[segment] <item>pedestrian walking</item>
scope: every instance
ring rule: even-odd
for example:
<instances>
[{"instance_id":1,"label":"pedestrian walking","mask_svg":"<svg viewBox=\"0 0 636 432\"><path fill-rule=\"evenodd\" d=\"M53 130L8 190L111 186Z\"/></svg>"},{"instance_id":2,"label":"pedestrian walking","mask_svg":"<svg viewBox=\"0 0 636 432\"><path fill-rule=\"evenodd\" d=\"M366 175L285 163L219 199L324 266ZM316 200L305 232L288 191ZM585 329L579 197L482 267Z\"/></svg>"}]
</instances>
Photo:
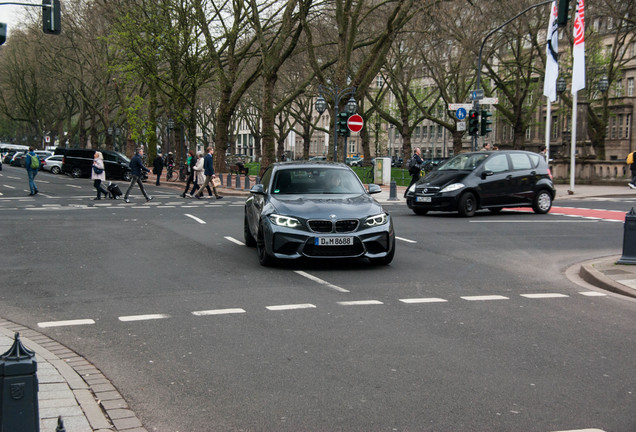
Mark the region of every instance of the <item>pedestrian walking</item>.
<instances>
[{"instance_id":1,"label":"pedestrian walking","mask_svg":"<svg viewBox=\"0 0 636 432\"><path fill-rule=\"evenodd\" d=\"M190 193L191 198L205 182L204 167L204 158L202 153L199 153L195 164L193 168L194 174L194 182L192 190ZM209 185L206 188L210 197L214 194L213 193Z\"/></svg>"},{"instance_id":2,"label":"pedestrian walking","mask_svg":"<svg viewBox=\"0 0 636 432\"><path fill-rule=\"evenodd\" d=\"M97 151L94 155L93 165L91 172L91 178L94 182L94 186L97 191L97 196L93 200L100 200L102 194L108 198L109 192L101 186L101 182L105 181L106 177L103 156L101 152Z\"/></svg>"},{"instance_id":3,"label":"pedestrian walking","mask_svg":"<svg viewBox=\"0 0 636 432\"><path fill-rule=\"evenodd\" d=\"M407 166L410 174L412 178L408 186L405 191L404 196L405 198L409 188L419 180L421 176L421 172L422 166L424 162L421 156L421 148L415 148L413 156L412 155L411 160L407 161Z\"/></svg>"},{"instance_id":4,"label":"pedestrian walking","mask_svg":"<svg viewBox=\"0 0 636 432\"><path fill-rule=\"evenodd\" d=\"M632 189L636 189L636 151L631 153L630 153L627 158L627 163L629 164L632 177L632 178L631 182L627 185Z\"/></svg>"},{"instance_id":5,"label":"pedestrian walking","mask_svg":"<svg viewBox=\"0 0 636 432\"><path fill-rule=\"evenodd\" d=\"M195 173L193 168L197 161L194 150L189 150L187 160L186 159L187 179L185 188L180 197L185 198L191 185L193 184L194 180ZM189 195L192 197L192 194Z\"/></svg>"},{"instance_id":6,"label":"pedestrian walking","mask_svg":"<svg viewBox=\"0 0 636 432\"><path fill-rule=\"evenodd\" d=\"M160 177L161 177L164 165L162 154L163 153L159 152L158 153L153 162L153 172L156 176L156 186L160 186Z\"/></svg>"},{"instance_id":7,"label":"pedestrian walking","mask_svg":"<svg viewBox=\"0 0 636 432\"><path fill-rule=\"evenodd\" d=\"M146 199L146 201L150 201L153 198L147 194L145 190L143 185L142 178L143 172L151 172L143 164L142 157L144 152L143 148L139 148L131 160L129 165L131 169L131 173L132 177L130 184L125 194L124 202L128 203L130 202L129 197L130 192L134 184L137 183L142 193Z\"/></svg>"},{"instance_id":8,"label":"pedestrian walking","mask_svg":"<svg viewBox=\"0 0 636 432\"><path fill-rule=\"evenodd\" d=\"M208 152L204 159L204 169L205 179L204 183L194 196L198 199L200 199L204 188L208 187L213 178L216 178L213 165L213 160L214 148L209 146L207 150ZM216 199L224 198L217 193L216 187L212 187Z\"/></svg>"},{"instance_id":9,"label":"pedestrian walking","mask_svg":"<svg viewBox=\"0 0 636 432\"><path fill-rule=\"evenodd\" d=\"M34 151L34 147L29 147L29 151L27 153L25 157L25 167L27 172L29 183L30 192L29 197L38 194L38 189L35 183L35 178L39 170L40 166L40 162Z\"/></svg>"}]
</instances>

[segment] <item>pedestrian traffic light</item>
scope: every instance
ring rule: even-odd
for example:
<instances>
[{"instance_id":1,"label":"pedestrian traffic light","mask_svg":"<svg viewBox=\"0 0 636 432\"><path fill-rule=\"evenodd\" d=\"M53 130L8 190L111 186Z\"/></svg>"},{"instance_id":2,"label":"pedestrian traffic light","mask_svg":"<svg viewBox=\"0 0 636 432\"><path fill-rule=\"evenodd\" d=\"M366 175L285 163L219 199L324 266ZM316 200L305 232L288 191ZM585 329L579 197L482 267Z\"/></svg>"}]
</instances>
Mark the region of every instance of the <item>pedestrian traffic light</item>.
<instances>
[{"instance_id":1,"label":"pedestrian traffic light","mask_svg":"<svg viewBox=\"0 0 636 432\"><path fill-rule=\"evenodd\" d=\"M492 113L488 111L482 109L481 114L481 129L480 134L481 136L485 136L493 130L489 127L492 125L492 121L488 119L492 117Z\"/></svg>"},{"instance_id":2,"label":"pedestrian traffic light","mask_svg":"<svg viewBox=\"0 0 636 432\"><path fill-rule=\"evenodd\" d=\"M469 111L468 120L468 126L469 134L470 136L474 136L478 134L479 130L479 116L477 111L475 110L471 110Z\"/></svg>"},{"instance_id":3,"label":"pedestrian traffic light","mask_svg":"<svg viewBox=\"0 0 636 432\"><path fill-rule=\"evenodd\" d=\"M557 19L558 27L564 27L567 25L569 9L570 0L559 0L558 8L558 12Z\"/></svg>"},{"instance_id":4,"label":"pedestrian traffic light","mask_svg":"<svg viewBox=\"0 0 636 432\"><path fill-rule=\"evenodd\" d=\"M350 131L348 127L348 123L349 115L347 112L341 112L338 114L337 125L337 131L339 135L344 136L350 136Z\"/></svg>"},{"instance_id":5,"label":"pedestrian traffic light","mask_svg":"<svg viewBox=\"0 0 636 432\"><path fill-rule=\"evenodd\" d=\"M61 15L60 0L42 0L42 12L43 32L49 34L53 34L57 35L61 33Z\"/></svg>"},{"instance_id":6,"label":"pedestrian traffic light","mask_svg":"<svg viewBox=\"0 0 636 432\"><path fill-rule=\"evenodd\" d=\"M0 45L4 44L6 40L6 36L7 24L3 23L0 23Z\"/></svg>"}]
</instances>

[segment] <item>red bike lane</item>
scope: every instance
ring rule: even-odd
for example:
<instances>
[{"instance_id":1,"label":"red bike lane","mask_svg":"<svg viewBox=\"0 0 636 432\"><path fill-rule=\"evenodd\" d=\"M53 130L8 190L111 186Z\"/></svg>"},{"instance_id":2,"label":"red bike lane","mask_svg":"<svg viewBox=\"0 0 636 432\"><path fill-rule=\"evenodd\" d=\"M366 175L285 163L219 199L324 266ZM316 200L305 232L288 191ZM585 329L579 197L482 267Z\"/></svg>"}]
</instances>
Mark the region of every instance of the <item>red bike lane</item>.
<instances>
[{"instance_id":1,"label":"red bike lane","mask_svg":"<svg viewBox=\"0 0 636 432\"><path fill-rule=\"evenodd\" d=\"M548 214L555 215L559 215L603 220L624 222L625 218L626 212L622 211L598 209L567 207L559 207L553 206ZM515 208L514 211L533 211L529 208Z\"/></svg>"}]
</instances>

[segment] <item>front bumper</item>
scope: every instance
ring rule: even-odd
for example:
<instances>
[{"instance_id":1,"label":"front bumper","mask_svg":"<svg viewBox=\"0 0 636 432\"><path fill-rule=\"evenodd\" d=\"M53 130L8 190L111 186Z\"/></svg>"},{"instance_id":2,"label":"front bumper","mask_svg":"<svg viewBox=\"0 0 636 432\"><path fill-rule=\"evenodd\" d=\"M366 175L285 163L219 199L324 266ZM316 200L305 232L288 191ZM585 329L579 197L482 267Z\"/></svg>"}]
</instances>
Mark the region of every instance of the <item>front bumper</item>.
<instances>
[{"instance_id":1,"label":"front bumper","mask_svg":"<svg viewBox=\"0 0 636 432\"><path fill-rule=\"evenodd\" d=\"M395 236L392 223L389 219L388 223L379 227L369 228L349 233L331 233L327 234L302 231L281 227L268 223L264 233L265 247L270 255L280 259L319 258L354 258L358 257L371 258L383 258L391 252L395 243L394 238ZM320 246L315 244L317 237L331 238L352 237L352 245Z\"/></svg>"}]
</instances>

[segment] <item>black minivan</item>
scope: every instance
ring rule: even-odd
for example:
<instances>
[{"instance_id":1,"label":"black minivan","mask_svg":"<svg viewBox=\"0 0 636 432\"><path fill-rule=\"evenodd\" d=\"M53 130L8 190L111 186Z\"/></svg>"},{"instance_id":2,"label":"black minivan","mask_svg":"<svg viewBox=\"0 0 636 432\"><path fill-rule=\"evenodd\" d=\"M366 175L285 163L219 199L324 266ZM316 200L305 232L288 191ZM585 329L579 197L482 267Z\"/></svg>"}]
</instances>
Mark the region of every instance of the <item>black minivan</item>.
<instances>
[{"instance_id":1,"label":"black minivan","mask_svg":"<svg viewBox=\"0 0 636 432\"><path fill-rule=\"evenodd\" d=\"M62 172L76 178L79 177L90 177L94 158L96 150L88 149L61 149L59 148L55 150L55 155L63 155ZM100 150L103 155L106 177L112 179L121 179L129 182L131 178L130 161L126 156L116 151Z\"/></svg>"},{"instance_id":2,"label":"black minivan","mask_svg":"<svg viewBox=\"0 0 636 432\"><path fill-rule=\"evenodd\" d=\"M549 212L556 193L549 168L545 160L541 155L525 151L482 151L474 153L462 153L442 164L409 187L406 194L407 206L416 214L423 215L430 211L457 211L461 216L472 217L478 209L487 209L495 214L507 207L532 207L535 213L544 214Z\"/></svg>"}]
</instances>

